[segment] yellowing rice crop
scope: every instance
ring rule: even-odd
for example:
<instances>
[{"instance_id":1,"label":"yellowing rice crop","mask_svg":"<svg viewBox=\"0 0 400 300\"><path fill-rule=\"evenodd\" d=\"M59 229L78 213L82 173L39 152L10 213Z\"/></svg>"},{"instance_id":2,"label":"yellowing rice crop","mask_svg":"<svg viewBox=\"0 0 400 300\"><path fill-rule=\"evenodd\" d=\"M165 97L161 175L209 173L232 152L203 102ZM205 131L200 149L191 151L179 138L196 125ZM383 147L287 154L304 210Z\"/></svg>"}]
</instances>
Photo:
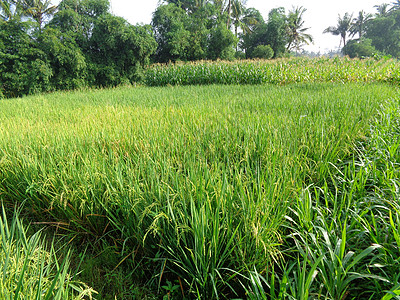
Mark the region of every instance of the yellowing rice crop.
<instances>
[{"instance_id":1,"label":"yellowing rice crop","mask_svg":"<svg viewBox=\"0 0 400 300\"><path fill-rule=\"evenodd\" d=\"M7 206L25 202L24 208L31 220L57 225L57 233L68 239L69 245L80 252L89 244L89 254L83 259L81 279L99 292L99 298L167 297L212 299L227 298L272 299L278 298L305 299L311 295L322 298L342 299L346 295L357 298L383 296L389 291L396 293L399 285L397 276L399 251L397 235L400 224L399 185L400 139L398 87L371 81L396 83L398 70L395 62L332 60L283 60L274 62L210 63L153 68L146 73L149 85L219 83L264 83L259 85L174 86L162 87L127 87L105 90L60 93L0 101L0 198ZM266 84L273 81L284 86Z\"/></svg>"}]
</instances>

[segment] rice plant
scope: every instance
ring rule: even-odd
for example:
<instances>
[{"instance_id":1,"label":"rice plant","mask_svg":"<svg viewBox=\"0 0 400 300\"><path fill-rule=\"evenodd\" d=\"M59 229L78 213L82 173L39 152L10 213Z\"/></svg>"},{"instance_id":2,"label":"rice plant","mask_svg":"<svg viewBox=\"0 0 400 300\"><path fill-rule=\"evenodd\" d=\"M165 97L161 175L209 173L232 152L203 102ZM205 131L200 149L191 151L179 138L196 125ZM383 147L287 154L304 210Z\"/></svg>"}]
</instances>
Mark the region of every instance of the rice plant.
<instances>
[{"instance_id":1,"label":"rice plant","mask_svg":"<svg viewBox=\"0 0 400 300\"><path fill-rule=\"evenodd\" d=\"M0 250L0 294L2 299L42 299L46 300L51 299L91 299L95 291L84 284L76 281L69 271L70 267L70 253L68 252L63 260L59 260L57 253L52 244L50 248L45 245L43 237L40 231L37 232L30 236L27 235L28 228L23 225L19 217L19 211L16 210L10 222L7 216L3 205L0 220L1 245Z\"/></svg>"},{"instance_id":2,"label":"rice plant","mask_svg":"<svg viewBox=\"0 0 400 300\"><path fill-rule=\"evenodd\" d=\"M355 282L374 286L368 291L383 297L386 292L397 293L396 276L388 277L396 263L394 235L385 244L380 233L390 221L389 209L371 210L396 195L397 164L383 158L375 168L370 155L361 163L362 157L355 157L355 142L366 143L376 131L370 131L370 124L386 99L398 99L398 89L391 84L341 83L300 83L289 85L235 85L147 87L124 87L108 90L60 93L0 101L0 195L7 204L25 203L26 210L34 220L57 224L59 230L67 234L113 245L121 257L115 268L127 265L132 270L139 268L138 262L146 261L155 272L145 275L157 290L164 286L176 293L176 287L167 284L178 282L181 297L208 299L258 297L264 298L299 297L304 299L318 295L334 298L355 293ZM393 132L393 139L385 145L377 136L374 148L381 149L386 145L385 155L397 155L398 148L392 146L396 138ZM383 190L381 202L372 204L369 200L376 186ZM391 208L392 233L399 229L396 209ZM380 267L385 251L392 254L389 267ZM273 75L280 76L279 69L287 67L278 61ZM343 77L351 81L343 70L333 81ZM335 67L327 67L324 82ZM382 174L374 178L375 170L382 170ZM337 64L353 63L339 60ZM376 268L378 272L375 278L372 273Z\"/></svg>"}]
</instances>

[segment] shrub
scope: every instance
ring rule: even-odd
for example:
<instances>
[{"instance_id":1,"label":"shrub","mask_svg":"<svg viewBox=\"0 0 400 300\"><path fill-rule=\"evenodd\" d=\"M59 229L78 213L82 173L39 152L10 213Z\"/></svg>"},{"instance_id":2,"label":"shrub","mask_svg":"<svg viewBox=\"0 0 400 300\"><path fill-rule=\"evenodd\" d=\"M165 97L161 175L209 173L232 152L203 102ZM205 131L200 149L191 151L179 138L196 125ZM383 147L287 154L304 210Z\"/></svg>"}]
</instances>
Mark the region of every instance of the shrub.
<instances>
[{"instance_id":1,"label":"shrub","mask_svg":"<svg viewBox=\"0 0 400 300\"><path fill-rule=\"evenodd\" d=\"M368 39L366 39L359 41L357 40L353 40L349 41L343 49L343 53L351 58L355 58L356 57L360 58L367 57L371 57L378 53L374 46L371 45L372 40Z\"/></svg>"},{"instance_id":2,"label":"shrub","mask_svg":"<svg viewBox=\"0 0 400 300\"><path fill-rule=\"evenodd\" d=\"M273 57L274 53L274 52L270 45L259 45L253 50L251 54L251 58L272 59L271 58Z\"/></svg>"}]
</instances>

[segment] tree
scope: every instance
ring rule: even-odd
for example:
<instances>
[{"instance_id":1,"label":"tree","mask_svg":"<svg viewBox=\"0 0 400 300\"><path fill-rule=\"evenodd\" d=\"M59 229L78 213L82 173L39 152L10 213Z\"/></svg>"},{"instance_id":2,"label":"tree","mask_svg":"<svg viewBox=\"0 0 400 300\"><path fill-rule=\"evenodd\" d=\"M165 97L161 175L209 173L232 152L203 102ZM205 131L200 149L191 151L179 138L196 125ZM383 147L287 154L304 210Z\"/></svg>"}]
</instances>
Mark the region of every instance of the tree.
<instances>
[{"instance_id":1,"label":"tree","mask_svg":"<svg viewBox=\"0 0 400 300\"><path fill-rule=\"evenodd\" d=\"M400 57L400 10L393 10L385 16L377 17L373 19L368 22L368 26L365 35L365 37L372 40L372 44L377 50L386 55L391 55L395 57Z\"/></svg>"},{"instance_id":2,"label":"tree","mask_svg":"<svg viewBox=\"0 0 400 300\"><path fill-rule=\"evenodd\" d=\"M264 45L270 45L274 52L274 57L278 57L284 54L286 49L285 46L287 44L286 25L286 19L285 12L284 8L279 8L275 9L272 9L269 14L267 23L265 41Z\"/></svg>"},{"instance_id":3,"label":"tree","mask_svg":"<svg viewBox=\"0 0 400 300\"><path fill-rule=\"evenodd\" d=\"M10 20L7 22L0 22L0 89L5 97L18 97L24 95L47 91L51 89L50 80L53 73L51 67L46 59L46 54L35 46L34 40L28 35L29 28L28 23L17 20Z\"/></svg>"},{"instance_id":4,"label":"tree","mask_svg":"<svg viewBox=\"0 0 400 300\"><path fill-rule=\"evenodd\" d=\"M155 52L157 45L149 26L134 26L130 24L123 18L114 16L110 14L106 14L98 19L94 26L92 36L90 40L92 53L90 57L91 67L95 85L100 86L113 86L125 83L131 83L137 81L140 77L141 69L148 61L150 56Z\"/></svg>"},{"instance_id":5,"label":"tree","mask_svg":"<svg viewBox=\"0 0 400 300\"><path fill-rule=\"evenodd\" d=\"M238 37L238 29L241 25L241 19L244 13L245 9L245 8L244 4L242 0L232 0L233 2L231 15L233 26L234 24L235 36Z\"/></svg>"},{"instance_id":6,"label":"tree","mask_svg":"<svg viewBox=\"0 0 400 300\"><path fill-rule=\"evenodd\" d=\"M234 27L235 36L238 37L238 31L239 27L244 33L250 33L255 25L265 22L264 21L259 11L253 8L246 8L241 0L233 0L232 12L231 16Z\"/></svg>"},{"instance_id":7,"label":"tree","mask_svg":"<svg viewBox=\"0 0 400 300\"><path fill-rule=\"evenodd\" d=\"M376 16L379 17L383 17L387 16L387 15L389 11L388 6L389 8L389 4L385 3L384 3L380 5L376 5L374 6L377 10Z\"/></svg>"},{"instance_id":8,"label":"tree","mask_svg":"<svg viewBox=\"0 0 400 300\"><path fill-rule=\"evenodd\" d=\"M187 54L187 50L190 45L190 32L185 27L188 17L184 9L174 4L168 4L166 5L162 5L157 8L153 15L152 24L155 36L158 46L156 53L157 61L164 62L179 60L186 60Z\"/></svg>"},{"instance_id":9,"label":"tree","mask_svg":"<svg viewBox=\"0 0 400 300\"><path fill-rule=\"evenodd\" d=\"M338 22L337 26L332 26L327 28L322 32L325 33L330 33L334 35L338 35L342 38L341 39L339 47L340 47L342 42L344 47L346 45L346 41L347 35L350 31L352 22L353 20L353 16L346 12L343 18L339 15L338 18Z\"/></svg>"},{"instance_id":10,"label":"tree","mask_svg":"<svg viewBox=\"0 0 400 300\"><path fill-rule=\"evenodd\" d=\"M100 17L108 13L110 4L108 0L62 0L58 7L58 12L54 15L53 19L49 22L49 26L58 29L62 32L67 33L72 36L73 36L77 43L84 53L90 52L90 40L95 24Z\"/></svg>"},{"instance_id":11,"label":"tree","mask_svg":"<svg viewBox=\"0 0 400 300\"><path fill-rule=\"evenodd\" d=\"M264 20L261 14L257 9L253 8L247 8L245 10L241 20L240 27L244 33L249 33L253 32L256 26L264 23Z\"/></svg>"},{"instance_id":12,"label":"tree","mask_svg":"<svg viewBox=\"0 0 400 300\"><path fill-rule=\"evenodd\" d=\"M38 27L40 31L42 28L43 23L46 17L52 16L56 11L57 7L51 4L51 0L20 0L17 4L21 5L22 11L24 15L31 17L38 23Z\"/></svg>"},{"instance_id":13,"label":"tree","mask_svg":"<svg viewBox=\"0 0 400 300\"><path fill-rule=\"evenodd\" d=\"M290 51L291 50L300 50L304 44L308 44L313 42L313 38L310 34L304 33L310 28L304 28L304 24L303 15L306 11L306 9L302 7L297 7L289 11L287 19L287 31L288 41L286 49Z\"/></svg>"},{"instance_id":14,"label":"tree","mask_svg":"<svg viewBox=\"0 0 400 300\"><path fill-rule=\"evenodd\" d=\"M46 55L52 70L52 76L50 80L52 88L57 90L74 89L86 86L88 73L87 68L87 61L82 50L75 41L73 31L62 32L58 29L50 27L46 27L39 36L38 41L38 46Z\"/></svg>"},{"instance_id":15,"label":"tree","mask_svg":"<svg viewBox=\"0 0 400 300\"><path fill-rule=\"evenodd\" d=\"M360 58L371 57L379 52L372 45L372 41L369 39L362 39L360 40L353 40L349 41L343 49L343 53L351 58L355 58L356 57Z\"/></svg>"},{"instance_id":16,"label":"tree","mask_svg":"<svg viewBox=\"0 0 400 300\"><path fill-rule=\"evenodd\" d=\"M242 35L242 39L241 48L245 50L247 57L251 57L251 55L255 48L260 45L269 45L273 49L274 53L274 57L279 57L283 55L286 51L287 38L286 23L286 19L285 10L282 8L278 8L270 11L268 17L267 23L262 23L255 25L253 31Z\"/></svg>"},{"instance_id":17,"label":"tree","mask_svg":"<svg viewBox=\"0 0 400 300\"><path fill-rule=\"evenodd\" d=\"M255 48L250 55L251 59L252 58L271 59L273 57L274 53L273 49L268 45L260 45L256 47Z\"/></svg>"},{"instance_id":18,"label":"tree","mask_svg":"<svg viewBox=\"0 0 400 300\"><path fill-rule=\"evenodd\" d=\"M354 19L352 24L351 25L350 32L352 36L356 35L358 32L359 40L361 40L366 31L366 26L368 22L372 19L372 16L373 15L365 13L363 10L359 12L358 17Z\"/></svg>"},{"instance_id":19,"label":"tree","mask_svg":"<svg viewBox=\"0 0 400 300\"><path fill-rule=\"evenodd\" d=\"M207 0L166 0L164 1L168 4L173 4L181 8L190 13L193 13L205 6L208 2Z\"/></svg>"},{"instance_id":20,"label":"tree","mask_svg":"<svg viewBox=\"0 0 400 300\"><path fill-rule=\"evenodd\" d=\"M208 58L215 60L216 59L232 60L234 57L234 48L237 43L237 39L232 32L228 29L221 23L217 27L213 28L210 33L210 37L208 49Z\"/></svg>"},{"instance_id":21,"label":"tree","mask_svg":"<svg viewBox=\"0 0 400 300\"><path fill-rule=\"evenodd\" d=\"M0 0L0 16L1 20L7 21L12 19L16 16L18 15L18 11L17 11L15 3L14 3L10 0Z\"/></svg>"},{"instance_id":22,"label":"tree","mask_svg":"<svg viewBox=\"0 0 400 300\"><path fill-rule=\"evenodd\" d=\"M400 0L395 0L397 1L392 2L392 8L389 10L400 10Z\"/></svg>"}]
</instances>

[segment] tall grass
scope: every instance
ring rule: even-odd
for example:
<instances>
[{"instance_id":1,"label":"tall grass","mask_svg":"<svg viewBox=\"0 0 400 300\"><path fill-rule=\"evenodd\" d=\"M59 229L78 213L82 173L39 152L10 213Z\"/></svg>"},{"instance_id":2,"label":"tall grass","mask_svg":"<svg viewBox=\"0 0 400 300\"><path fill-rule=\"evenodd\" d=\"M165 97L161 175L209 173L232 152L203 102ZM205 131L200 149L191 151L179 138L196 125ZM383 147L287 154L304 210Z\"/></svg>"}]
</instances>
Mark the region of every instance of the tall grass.
<instances>
[{"instance_id":1,"label":"tall grass","mask_svg":"<svg viewBox=\"0 0 400 300\"><path fill-rule=\"evenodd\" d=\"M222 86L204 87L130 88L57 94L0 101L0 195L9 203L26 201L29 208L38 220L51 221L68 232L103 239L119 246L124 261L134 265L140 256L157 265L156 283L180 281L180 289L185 296L203 298L244 297L243 280L249 270L267 274L275 267L279 278L283 271L282 262L286 255L282 248L286 243L284 226L288 206L293 206L307 185L325 186L331 191L332 182L326 182L338 160L351 157L355 140L364 138L368 131L368 122L375 114L384 99L397 97L397 89L386 85L332 84L303 84L280 87L270 85L256 86ZM312 225L314 212L308 212L305 206L301 221ZM332 237L329 242L336 245L340 240ZM343 205L332 209L339 215Z\"/></svg>"},{"instance_id":2,"label":"tall grass","mask_svg":"<svg viewBox=\"0 0 400 300\"><path fill-rule=\"evenodd\" d=\"M40 231L30 236L26 235L28 230L21 222L18 211L15 212L10 221L7 217L4 207L2 207L2 214L0 218L0 239L1 243L0 252L0 294L2 299L71 299L91 299L94 291L82 283L76 281L69 272L70 262L70 255L69 252L61 262L58 257L58 255L53 246L49 247L46 246Z\"/></svg>"},{"instance_id":3,"label":"tall grass","mask_svg":"<svg viewBox=\"0 0 400 300\"><path fill-rule=\"evenodd\" d=\"M310 186L304 189L293 206L289 208L284 226L289 230L285 240L287 244L287 263L281 265L281 276L275 278L276 284L268 276L263 276L256 271L250 273L250 283L246 289L256 299L277 299L307 299L312 298L335 299L353 298L360 299L395 299L400 293L399 276L399 211L400 133L399 129L400 113L400 103L398 98L383 104L377 117L371 123L370 133L367 139L355 144L358 150L351 159L342 162L327 176L324 184L319 186ZM264 290L267 285L270 290Z\"/></svg>"},{"instance_id":4,"label":"tall grass","mask_svg":"<svg viewBox=\"0 0 400 300\"><path fill-rule=\"evenodd\" d=\"M356 59L340 58L331 59L327 58L317 58L313 59L303 58L290 58L292 59L268 60L254 60L227 62L217 62L205 61L189 63L181 63L165 65L152 65L145 73L145 78L144 83L149 86L184 85L237 84L277 84L281 85L294 83L353 82L381 82L398 84L400 81L400 66L397 60L380 60L368 59L360 60Z\"/></svg>"}]
</instances>

